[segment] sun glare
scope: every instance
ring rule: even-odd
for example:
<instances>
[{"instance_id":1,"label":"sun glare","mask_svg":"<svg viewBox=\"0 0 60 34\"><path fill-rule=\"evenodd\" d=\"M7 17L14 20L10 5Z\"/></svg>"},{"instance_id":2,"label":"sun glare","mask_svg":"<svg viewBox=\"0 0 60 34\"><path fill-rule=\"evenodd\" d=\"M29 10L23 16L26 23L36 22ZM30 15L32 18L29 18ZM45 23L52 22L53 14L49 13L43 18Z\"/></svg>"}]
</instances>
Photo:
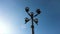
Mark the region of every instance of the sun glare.
<instances>
[{"instance_id":1,"label":"sun glare","mask_svg":"<svg viewBox=\"0 0 60 34\"><path fill-rule=\"evenodd\" d=\"M5 24L0 24L0 34L5 34L9 33L9 29L8 26L4 25ZM0 21L0 23L1 23L1 22Z\"/></svg>"},{"instance_id":2,"label":"sun glare","mask_svg":"<svg viewBox=\"0 0 60 34\"><path fill-rule=\"evenodd\" d=\"M9 34L10 32L10 28L8 24L7 25L7 21L6 23L0 16L0 34Z\"/></svg>"},{"instance_id":3,"label":"sun glare","mask_svg":"<svg viewBox=\"0 0 60 34\"><path fill-rule=\"evenodd\" d=\"M5 33L6 33L6 29L7 30L5 26L4 25L0 25L0 34Z\"/></svg>"}]
</instances>

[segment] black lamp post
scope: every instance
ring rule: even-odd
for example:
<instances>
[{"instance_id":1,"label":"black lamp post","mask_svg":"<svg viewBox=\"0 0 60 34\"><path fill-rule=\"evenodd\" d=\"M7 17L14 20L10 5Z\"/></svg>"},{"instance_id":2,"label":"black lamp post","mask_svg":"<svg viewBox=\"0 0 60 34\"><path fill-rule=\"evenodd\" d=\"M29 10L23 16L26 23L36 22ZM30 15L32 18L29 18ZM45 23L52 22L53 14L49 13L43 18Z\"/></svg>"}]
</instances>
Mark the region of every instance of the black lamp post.
<instances>
[{"instance_id":1,"label":"black lamp post","mask_svg":"<svg viewBox=\"0 0 60 34\"><path fill-rule=\"evenodd\" d=\"M30 19L26 17L25 20L25 24L29 21L31 20L32 21L31 29L32 27L32 34L34 34L34 23L33 23L34 21L37 25L38 23L38 19L36 17L34 20L34 16L35 17L41 13L40 9L37 9L36 12L37 14L35 16L33 12L29 13L29 7L26 7L25 10L27 13L31 18Z\"/></svg>"}]
</instances>

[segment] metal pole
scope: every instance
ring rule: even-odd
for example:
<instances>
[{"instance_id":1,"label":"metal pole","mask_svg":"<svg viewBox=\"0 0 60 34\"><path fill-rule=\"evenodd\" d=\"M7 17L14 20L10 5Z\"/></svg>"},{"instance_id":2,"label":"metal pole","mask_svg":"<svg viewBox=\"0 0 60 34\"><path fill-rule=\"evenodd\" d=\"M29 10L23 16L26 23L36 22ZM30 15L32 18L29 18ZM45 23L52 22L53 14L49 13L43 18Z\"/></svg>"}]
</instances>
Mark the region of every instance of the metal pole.
<instances>
[{"instance_id":1,"label":"metal pole","mask_svg":"<svg viewBox=\"0 0 60 34\"><path fill-rule=\"evenodd\" d=\"M32 30L32 34L34 34L34 28L33 17L33 13L31 17L32 21L32 25L31 26Z\"/></svg>"}]
</instances>

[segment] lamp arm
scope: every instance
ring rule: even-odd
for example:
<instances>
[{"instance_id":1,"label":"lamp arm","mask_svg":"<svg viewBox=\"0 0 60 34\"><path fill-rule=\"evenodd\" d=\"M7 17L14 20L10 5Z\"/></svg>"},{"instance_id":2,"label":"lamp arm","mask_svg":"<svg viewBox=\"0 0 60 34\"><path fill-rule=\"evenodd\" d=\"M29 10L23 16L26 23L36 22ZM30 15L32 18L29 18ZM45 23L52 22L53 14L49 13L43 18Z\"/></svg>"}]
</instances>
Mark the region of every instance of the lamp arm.
<instances>
[{"instance_id":1,"label":"lamp arm","mask_svg":"<svg viewBox=\"0 0 60 34\"><path fill-rule=\"evenodd\" d=\"M34 17L38 16L38 14L37 14L32 17Z\"/></svg>"},{"instance_id":2,"label":"lamp arm","mask_svg":"<svg viewBox=\"0 0 60 34\"><path fill-rule=\"evenodd\" d=\"M31 17L30 13L27 14Z\"/></svg>"}]
</instances>

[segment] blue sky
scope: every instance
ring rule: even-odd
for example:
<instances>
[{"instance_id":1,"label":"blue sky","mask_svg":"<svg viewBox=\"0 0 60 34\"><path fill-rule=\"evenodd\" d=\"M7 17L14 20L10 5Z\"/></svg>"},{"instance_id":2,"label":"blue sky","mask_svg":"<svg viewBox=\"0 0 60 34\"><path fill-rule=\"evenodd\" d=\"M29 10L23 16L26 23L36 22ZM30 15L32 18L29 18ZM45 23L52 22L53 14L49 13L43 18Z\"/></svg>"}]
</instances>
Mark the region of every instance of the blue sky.
<instances>
[{"instance_id":1,"label":"blue sky","mask_svg":"<svg viewBox=\"0 0 60 34\"><path fill-rule=\"evenodd\" d=\"M27 6L30 7L30 11L34 12L35 14L36 9L39 8L40 9L42 13L35 18L38 18L39 20L38 27L35 23L35 34L60 34L60 0L0 0L0 34L31 34L31 30L30 25L31 27L31 22L26 23L28 24L23 24L25 23L24 18L26 17L30 18L25 11L25 7Z\"/></svg>"}]
</instances>

